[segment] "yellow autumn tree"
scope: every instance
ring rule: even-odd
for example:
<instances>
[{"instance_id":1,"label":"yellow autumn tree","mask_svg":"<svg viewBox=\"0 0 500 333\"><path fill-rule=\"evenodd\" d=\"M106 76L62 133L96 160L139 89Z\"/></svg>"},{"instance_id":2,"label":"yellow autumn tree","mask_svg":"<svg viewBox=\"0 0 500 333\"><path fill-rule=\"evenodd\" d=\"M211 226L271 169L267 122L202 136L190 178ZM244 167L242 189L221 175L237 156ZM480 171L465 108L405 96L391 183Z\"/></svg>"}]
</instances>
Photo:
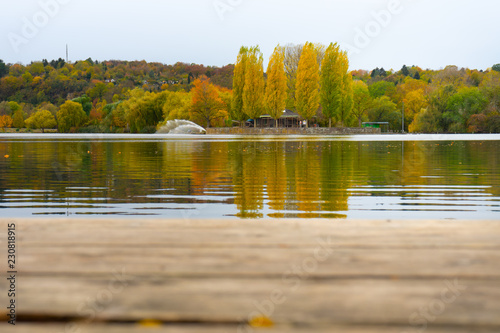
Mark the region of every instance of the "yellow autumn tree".
<instances>
[{"instance_id":1,"label":"yellow autumn tree","mask_svg":"<svg viewBox=\"0 0 500 333\"><path fill-rule=\"evenodd\" d=\"M289 44L284 47L284 59L285 71L287 79L287 98L286 107L292 110L296 110L295 103L296 100L295 95L296 91L297 71L299 61L302 53L303 45L299 45Z\"/></svg>"},{"instance_id":2,"label":"yellow autumn tree","mask_svg":"<svg viewBox=\"0 0 500 333\"><path fill-rule=\"evenodd\" d=\"M265 94L265 101L266 109L269 114L276 121L276 127L278 127L278 119L281 117L286 106L287 92L287 81L284 64L284 49L278 45L275 49L269 61L267 72L267 84Z\"/></svg>"},{"instance_id":3,"label":"yellow autumn tree","mask_svg":"<svg viewBox=\"0 0 500 333\"><path fill-rule=\"evenodd\" d=\"M317 61L317 57L314 45L308 42L304 45L298 67L297 71L296 94L296 108L300 116L307 120L311 119L316 113L319 107L320 102L319 87L319 65Z\"/></svg>"},{"instance_id":4,"label":"yellow autumn tree","mask_svg":"<svg viewBox=\"0 0 500 333\"><path fill-rule=\"evenodd\" d=\"M353 81L351 73L349 71L349 62L347 52L343 51L340 58L341 60L341 71L343 79L342 92L342 103L340 108L337 114L337 121L343 126L350 122L352 118L353 100Z\"/></svg>"},{"instance_id":5,"label":"yellow autumn tree","mask_svg":"<svg viewBox=\"0 0 500 333\"><path fill-rule=\"evenodd\" d=\"M39 110L31 116L26 120L26 124L29 128L36 129L41 129L43 134L45 128L46 129L54 128L58 125L55 118L51 112L47 110Z\"/></svg>"},{"instance_id":6,"label":"yellow autumn tree","mask_svg":"<svg viewBox=\"0 0 500 333\"><path fill-rule=\"evenodd\" d=\"M404 101L405 111L405 123L410 124L414 121L415 117L422 109L426 109L428 107L428 103L424 94L424 89L416 89L418 90L413 90L406 94Z\"/></svg>"},{"instance_id":7,"label":"yellow autumn tree","mask_svg":"<svg viewBox=\"0 0 500 333\"><path fill-rule=\"evenodd\" d=\"M240 121L245 120L246 117L243 111L243 94L245 83L245 76L248 57L248 53L249 51L247 47L242 46L240 49L234 69L233 80L233 97L231 109L231 116L234 120L238 120Z\"/></svg>"},{"instance_id":8,"label":"yellow autumn tree","mask_svg":"<svg viewBox=\"0 0 500 333\"><path fill-rule=\"evenodd\" d=\"M63 133L70 132L71 129L75 129L84 124L87 120L87 116L81 104L76 102L68 101L61 105L57 114L58 128L59 132Z\"/></svg>"},{"instance_id":9,"label":"yellow autumn tree","mask_svg":"<svg viewBox=\"0 0 500 333\"><path fill-rule=\"evenodd\" d=\"M250 118L254 119L254 127L256 127L257 122L256 120L261 116L264 109L264 87L265 85L263 71L263 56L258 46L249 48L249 50L245 73L245 83L243 91L243 112Z\"/></svg>"}]
</instances>

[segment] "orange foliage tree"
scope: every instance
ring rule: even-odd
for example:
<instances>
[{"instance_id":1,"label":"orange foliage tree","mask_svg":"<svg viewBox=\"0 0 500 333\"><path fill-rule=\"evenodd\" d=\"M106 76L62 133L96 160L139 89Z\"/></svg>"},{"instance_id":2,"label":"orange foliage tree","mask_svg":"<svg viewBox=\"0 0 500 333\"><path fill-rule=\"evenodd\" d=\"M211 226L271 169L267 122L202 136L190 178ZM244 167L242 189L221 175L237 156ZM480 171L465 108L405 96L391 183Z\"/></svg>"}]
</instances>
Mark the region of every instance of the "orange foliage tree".
<instances>
[{"instance_id":1,"label":"orange foliage tree","mask_svg":"<svg viewBox=\"0 0 500 333\"><path fill-rule=\"evenodd\" d=\"M0 128L3 128L5 132L5 128L9 128L12 127L13 121L13 120L10 116L6 115L2 115L4 116L0 116Z\"/></svg>"},{"instance_id":2,"label":"orange foliage tree","mask_svg":"<svg viewBox=\"0 0 500 333\"><path fill-rule=\"evenodd\" d=\"M205 122L207 128L210 127L210 122L224 119L228 117L225 104L219 95L217 88L212 84L208 78L203 76L193 82L194 86L191 92L192 94L191 119Z\"/></svg>"}]
</instances>

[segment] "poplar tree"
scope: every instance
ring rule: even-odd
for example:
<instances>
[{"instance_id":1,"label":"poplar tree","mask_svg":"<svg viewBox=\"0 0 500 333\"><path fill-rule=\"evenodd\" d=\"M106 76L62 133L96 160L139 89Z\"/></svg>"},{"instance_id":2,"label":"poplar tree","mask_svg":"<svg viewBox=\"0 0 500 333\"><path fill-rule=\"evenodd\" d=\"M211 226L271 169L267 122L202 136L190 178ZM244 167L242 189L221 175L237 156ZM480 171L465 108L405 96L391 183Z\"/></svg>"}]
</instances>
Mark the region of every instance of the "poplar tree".
<instances>
[{"instance_id":1,"label":"poplar tree","mask_svg":"<svg viewBox=\"0 0 500 333\"><path fill-rule=\"evenodd\" d=\"M278 45L271 56L267 70L267 84L265 94L265 103L266 109L269 114L276 121L276 127L278 127L278 120L281 116L286 106L287 92L287 78L285 73L284 58L284 49Z\"/></svg>"},{"instance_id":2,"label":"poplar tree","mask_svg":"<svg viewBox=\"0 0 500 333\"><path fill-rule=\"evenodd\" d=\"M353 84L352 75L349 71L349 62L347 52L343 51L341 54L341 67L343 79L342 94L342 104L340 109L338 113L338 119L343 127L352 117L353 101Z\"/></svg>"},{"instance_id":3,"label":"poplar tree","mask_svg":"<svg viewBox=\"0 0 500 333\"><path fill-rule=\"evenodd\" d=\"M287 100L286 107L292 110L296 110L296 104L295 106L296 96L296 89L297 73L298 63L299 63L303 48L303 45L297 45L289 44L284 47L284 59L285 71L287 78Z\"/></svg>"},{"instance_id":4,"label":"poplar tree","mask_svg":"<svg viewBox=\"0 0 500 333\"><path fill-rule=\"evenodd\" d=\"M243 111L243 93L245 82L245 76L246 68L248 57L248 48L243 46L240 49L234 69L233 84L233 95L232 106L230 114L233 119L241 121L245 120L246 117Z\"/></svg>"},{"instance_id":5,"label":"poplar tree","mask_svg":"<svg viewBox=\"0 0 500 333\"><path fill-rule=\"evenodd\" d=\"M297 71L296 96L296 103L297 111L301 117L309 121L315 114L319 107L320 98L319 93L319 65L317 61L317 57L313 43L306 43L303 48Z\"/></svg>"},{"instance_id":6,"label":"poplar tree","mask_svg":"<svg viewBox=\"0 0 500 333\"><path fill-rule=\"evenodd\" d=\"M322 62L320 80L321 90L320 94L321 98L322 113L329 119L329 127L331 127L332 119L336 113L337 108L341 105L342 86L343 82L340 72L339 45L331 43L327 49Z\"/></svg>"},{"instance_id":7,"label":"poplar tree","mask_svg":"<svg viewBox=\"0 0 500 333\"><path fill-rule=\"evenodd\" d=\"M331 43L326 51L321 68L321 98L322 112L329 120L329 128L331 126L332 117L343 126L348 120L351 115L353 104L352 76L349 72L349 65L347 53L340 50L339 45Z\"/></svg>"},{"instance_id":8,"label":"poplar tree","mask_svg":"<svg viewBox=\"0 0 500 333\"><path fill-rule=\"evenodd\" d=\"M249 48L245 72L245 77L243 91L243 113L247 115L250 118L254 120L254 127L256 127L257 119L261 116L264 109L264 85L265 87L263 68L263 56L258 46Z\"/></svg>"}]
</instances>

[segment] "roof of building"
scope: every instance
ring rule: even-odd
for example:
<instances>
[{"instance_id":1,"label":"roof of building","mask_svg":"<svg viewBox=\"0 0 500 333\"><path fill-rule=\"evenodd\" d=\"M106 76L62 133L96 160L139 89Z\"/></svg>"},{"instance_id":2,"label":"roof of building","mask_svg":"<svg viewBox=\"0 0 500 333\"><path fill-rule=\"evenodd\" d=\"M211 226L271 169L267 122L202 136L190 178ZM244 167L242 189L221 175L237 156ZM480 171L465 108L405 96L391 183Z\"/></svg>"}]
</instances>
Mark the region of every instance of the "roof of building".
<instances>
[{"instance_id":1,"label":"roof of building","mask_svg":"<svg viewBox=\"0 0 500 333\"><path fill-rule=\"evenodd\" d=\"M296 118L300 117L299 114L296 113L290 110L286 109L283 112L282 116L279 118ZM265 114L260 117L261 118L270 118L272 117L268 114Z\"/></svg>"}]
</instances>

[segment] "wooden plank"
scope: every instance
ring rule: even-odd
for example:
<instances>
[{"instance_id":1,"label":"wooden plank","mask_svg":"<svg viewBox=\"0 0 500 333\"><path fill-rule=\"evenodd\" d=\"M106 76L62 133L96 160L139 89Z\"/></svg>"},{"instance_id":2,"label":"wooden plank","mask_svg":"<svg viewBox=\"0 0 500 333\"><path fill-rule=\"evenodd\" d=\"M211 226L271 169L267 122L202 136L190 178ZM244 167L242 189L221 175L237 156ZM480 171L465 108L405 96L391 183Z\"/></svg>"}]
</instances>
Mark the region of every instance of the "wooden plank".
<instances>
[{"instance_id":1,"label":"wooden plank","mask_svg":"<svg viewBox=\"0 0 500 333\"><path fill-rule=\"evenodd\" d=\"M258 276L279 277L295 265L301 265L310 258L319 258L317 267L309 276L317 278L344 278L352 276L365 277L432 278L451 276L469 278L500 279L500 251L496 250L468 249L445 249L438 252L434 249L363 249L344 247L332 247L327 250L322 248L277 248L272 250L241 248L235 246L231 248L187 248L107 247L100 245L91 247L78 245L71 247L39 247L23 244L21 252L22 272L28 274L56 274L60 276L65 274L94 275L110 274L112 267L123 269L134 276L151 275L169 277L193 277L200 276L213 277L222 276L243 277Z\"/></svg>"},{"instance_id":2,"label":"wooden plank","mask_svg":"<svg viewBox=\"0 0 500 333\"><path fill-rule=\"evenodd\" d=\"M30 220L24 219L17 222L21 242L35 246L54 246L55 244L72 246L76 243L86 245L120 246L124 244L140 247L223 247L234 246L255 248L297 247L316 245L320 239L331 239L336 245L365 248L481 248L500 249L500 221L362 221L340 220L142 220L136 220L78 219ZM2 219L0 223L5 225L9 221L17 221ZM0 237L6 236L2 232Z\"/></svg>"},{"instance_id":3,"label":"wooden plank","mask_svg":"<svg viewBox=\"0 0 500 333\"><path fill-rule=\"evenodd\" d=\"M279 332L304 330L318 332L339 328L342 332L400 332L409 326L410 315L437 305L439 314L426 322L437 332L500 331L500 251L500 221L360 221L338 220L168 220L0 219L0 226L4 231L8 222L15 221L18 229L19 315L24 319L50 321L30 328L60 327L58 322L70 319L86 321L92 313L92 322L110 322L106 324L89 325L89 332L116 330L135 331L140 330L132 323L144 319L158 319L170 329L178 328L180 332L238 329L238 325L271 307L269 315ZM444 301L443 295L450 296L453 280L466 288L452 301ZM6 279L0 281L0 302L4 304L7 287ZM332 250L330 254L318 257L318 249ZM0 231L0 244L5 244L5 233ZM282 302L270 302L277 292Z\"/></svg>"},{"instance_id":4,"label":"wooden plank","mask_svg":"<svg viewBox=\"0 0 500 333\"><path fill-rule=\"evenodd\" d=\"M238 325L214 325L210 326L196 325L162 325L158 327L145 327L138 324L79 324L75 323L61 324L30 324L25 323L19 324L14 327L10 327L4 324L0 324L0 330L5 333L68 333L77 328L79 333L137 333L141 332L168 333L238 333L242 332L285 333L330 333L334 332L351 333L415 333L419 331L410 326L382 326L378 327L368 326L351 326L339 325L324 327L318 326L296 327L292 327L284 325L278 325L270 328L260 329L247 328L238 330ZM476 327L472 328L446 327L436 327L431 325L424 332L429 333L499 333L495 328Z\"/></svg>"},{"instance_id":5,"label":"wooden plank","mask_svg":"<svg viewBox=\"0 0 500 333\"><path fill-rule=\"evenodd\" d=\"M137 279L132 276L123 279L123 284L115 283L117 277L110 275L107 279L86 277L30 276L19 276L19 284L22 291L19 297L19 315L31 317L78 318L84 319L95 316L96 321L138 321L144 319L155 319L167 322L237 323L246 321L262 313L278 324L309 325L407 325L412 314L426 308L435 313L433 324L448 326L467 325L500 327L500 280L495 281L426 279L422 280L358 279L307 279L307 275L302 275L288 274L282 279L185 278L143 277Z\"/></svg>"}]
</instances>

